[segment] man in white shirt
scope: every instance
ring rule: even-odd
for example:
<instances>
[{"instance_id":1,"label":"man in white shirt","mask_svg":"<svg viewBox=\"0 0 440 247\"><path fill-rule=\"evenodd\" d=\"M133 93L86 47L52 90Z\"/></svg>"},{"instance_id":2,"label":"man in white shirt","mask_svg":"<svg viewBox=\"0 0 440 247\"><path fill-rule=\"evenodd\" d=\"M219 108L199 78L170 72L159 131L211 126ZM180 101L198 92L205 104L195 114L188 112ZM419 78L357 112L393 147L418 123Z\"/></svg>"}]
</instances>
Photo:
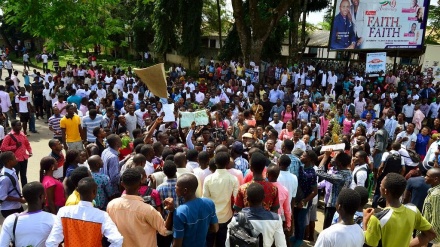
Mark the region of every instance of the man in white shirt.
<instances>
[{"instance_id":1,"label":"man in white shirt","mask_svg":"<svg viewBox=\"0 0 440 247\"><path fill-rule=\"evenodd\" d=\"M123 238L114 223L106 212L93 207L92 201L96 197L97 191L97 185L92 177L87 177L80 180L76 190L80 196L80 201L78 205L62 207L59 211L55 223L49 236L46 241L46 247L57 247L64 240L64 246L77 245L73 243L82 243L88 246L101 246L103 237L104 235L112 246L118 247L122 246Z\"/></svg>"},{"instance_id":2,"label":"man in white shirt","mask_svg":"<svg viewBox=\"0 0 440 247\"><path fill-rule=\"evenodd\" d=\"M128 108L128 113L125 114L126 124L127 131L129 132L129 135L132 140L133 138L133 130L136 129L137 123L137 116L133 113L135 112L135 108L133 105L129 105Z\"/></svg>"},{"instance_id":3,"label":"man in white shirt","mask_svg":"<svg viewBox=\"0 0 440 247\"><path fill-rule=\"evenodd\" d=\"M361 84L360 85L360 81L357 81L355 87L353 88L354 92L354 98L358 98L358 97L361 91L362 93L363 89L363 88Z\"/></svg>"},{"instance_id":4,"label":"man in white shirt","mask_svg":"<svg viewBox=\"0 0 440 247\"><path fill-rule=\"evenodd\" d=\"M334 87L335 89L335 85L337 82L338 78L335 74L334 71L331 71L331 76L329 76L328 81L329 86L331 83L333 89Z\"/></svg>"},{"instance_id":5,"label":"man in white shirt","mask_svg":"<svg viewBox=\"0 0 440 247\"><path fill-rule=\"evenodd\" d=\"M288 190L289 194L288 200L292 210L293 211L295 205L291 203L296 197L298 186L298 180L296 176L297 175L292 174L288 169L291 163L291 160L289 156L285 155L281 155L279 159L278 160L278 164L280 168L280 173L278 177L277 182L281 184Z\"/></svg>"},{"instance_id":6,"label":"man in white shirt","mask_svg":"<svg viewBox=\"0 0 440 247\"><path fill-rule=\"evenodd\" d=\"M347 188L343 188L340 192L337 199L336 208L339 215L340 222L331 226L320 233L315 246L336 247L360 247L364 246L365 237L362 229L359 225L354 222L353 218L361 203L361 199L360 195L356 191Z\"/></svg>"},{"instance_id":7,"label":"man in white shirt","mask_svg":"<svg viewBox=\"0 0 440 247\"><path fill-rule=\"evenodd\" d=\"M279 120L279 115L278 113L274 113L273 117L273 121L272 121L268 124L270 125L279 133L277 134L281 133L282 129L284 123L280 121Z\"/></svg>"},{"instance_id":8,"label":"man in white shirt","mask_svg":"<svg viewBox=\"0 0 440 247\"><path fill-rule=\"evenodd\" d=\"M409 123L407 126L406 131L403 131L398 134L396 138L396 141L402 144L406 149L410 149L414 150L417 139L417 137L415 133L414 132L415 124L413 123Z\"/></svg>"},{"instance_id":9,"label":"man in white shirt","mask_svg":"<svg viewBox=\"0 0 440 247\"><path fill-rule=\"evenodd\" d=\"M280 95L279 96L279 92L275 84L274 84L273 88L270 91L268 97L269 95L269 100L272 104L276 104L278 99L279 99Z\"/></svg>"},{"instance_id":10,"label":"man in white shirt","mask_svg":"<svg viewBox=\"0 0 440 247\"><path fill-rule=\"evenodd\" d=\"M42 68L44 72L48 69L48 55L45 53L44 52L41 56L41 58L43 62L43 66Z\"/></svg>"},{"instance_id":11,"label":"man in white shirt","mask_svg":"<svg viewBox=\"0 0 440 247\"><path fill-rule=\"evenodd\" d=\"M26 213L16 214L8 216L3 223L0 238L0 246L8 246L11 242L15 244L15 246L44 246L47 238L51 230L56 219L56 215L42 211L42 208L45 203L45 190L42 184L38 182L29 182L23 188L23 195L28 205L28 209Z\"/></svg>"},{"instance_id":12,"label":"man in white shirt","mask_svg":"<svg viewBox=\"0 0 440 247\"><path fill-rule=\"evenodd\" d=\"M352 173L352 181L349 189L353 189L358 186L362 186L365 187L367 179L368 179L368 174L367 170L369 169L367 162L367 153L364 151L360 151L356 152L353 158L353 162L355 165L355 167Z\"/></svg>"},{"instance_id":13,"label":"man in white shirt","mask_svg":"<svg viewBox=\"0 0 440 247\"><path fill-rule=\"evenodd\" d=\"M11 77L13 69L13 65L11 60L8 57L4 63L4 67L7 69L8 73L8 77L12 78Z\"/></svg>"},{"instance_id":14,"label":"man in white shirt","mask_svg":"<svg viewBox=\"0 0 440 247\"><path fill-rule=\"evenodd\" d=\"M0 85L0 105L2 113L6 116L5 126L3 127L9 127L9 121L12 121L12 105L9 94L6 92L5 91L5 87L4 85Z\"/></svg>"},{"instance_id":15,"label":"man in white shirt","mask_svg":"<svg viewBox=\"0 0 440 247\"><path fill-rule=\"evenodd\" d=\"M409 104L405 104L402 109L402 112L405 116L405 121L409 123L411 123L414 115L414 110L415 106L416 105L412 104L412 99L408 97L407 102Z\"/></svg>"},{"instance_id":16,"label":"man in white shirt","mask_svg":"<svg viewBox=\"0 0 440 247\"><path fill-rule=\"evenodd\" d=\"M195 100L198 103L204 102L203 101L205 98L205 94L199 91L199 87L197 85L194 90Z\"/></svg>"}]
</instances>

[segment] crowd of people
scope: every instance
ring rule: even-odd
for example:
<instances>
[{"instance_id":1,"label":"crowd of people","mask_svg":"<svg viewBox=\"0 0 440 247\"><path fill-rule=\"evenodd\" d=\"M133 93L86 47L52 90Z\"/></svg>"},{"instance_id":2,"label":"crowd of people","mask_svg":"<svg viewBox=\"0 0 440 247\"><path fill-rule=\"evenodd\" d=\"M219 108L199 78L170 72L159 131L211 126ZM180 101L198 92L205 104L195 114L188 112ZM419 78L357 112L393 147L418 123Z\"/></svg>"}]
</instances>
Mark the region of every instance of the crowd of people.
<instances>
[{"instance_id":1,"label":"crowd of people","mask_svg":"<svg viewBox=\"0 0 440 247\"><path fill-rule=\"evenodd\" d=\"M374 77L368 77L354 67L343 71L321 64L305 64L288 67L281 64L268 64L264 70L252 67L246 68L242 61L216 63L200 59L200 70L197 78L189 77L181 65L171 67L168 74L168 98L157 98L130 68L122 69L118 65L108 70L97 64L61 67L54 72L46 68L44 73L24 71L24 85L18 79L18 71L14 71L5 80L6 86L0 85L2 133L0 188L1 213L5 219L0 236L0 246L8 246L12 241L17 246L57 246L64 241L65 246L218 246L242 246L235 241L259 240L259 246L301 246L305 240L314 242L319 198L324 201L324 229L316 240L315 246L422 246L440 242L440 216L438 208L440 195L439 141L440 127L440 92L431 74L404 68ZM53 136L48 145L51 151L40 162L40 182L26 182L27 159L33 154L27 131L35 132L35 118L45 119ZM209 124L200 126L193 122L190 127L182 128L180 124L181 113L206 110ZM165 122L164 104L174 104L174 121ZM371 197L372 208L365 209ZM28 209L24 213L22 203L27 203ZM243 229L248 230L246 234L238 234Z\"/></svg>"}]
</instances>

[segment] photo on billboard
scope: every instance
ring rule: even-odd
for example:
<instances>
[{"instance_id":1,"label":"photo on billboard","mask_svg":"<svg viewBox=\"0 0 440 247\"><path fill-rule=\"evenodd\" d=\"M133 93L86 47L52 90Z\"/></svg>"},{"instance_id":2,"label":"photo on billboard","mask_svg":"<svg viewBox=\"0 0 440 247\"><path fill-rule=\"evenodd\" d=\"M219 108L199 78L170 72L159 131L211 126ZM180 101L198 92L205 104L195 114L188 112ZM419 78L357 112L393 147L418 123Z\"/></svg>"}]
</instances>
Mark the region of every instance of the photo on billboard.
<instances>
[{"instance_id":1,"label":"photo on billboard","mask_svg":"<svg viewBox=\"0 0 440 247\"><path fill-rule=\"evenodd\" d=\"M332 26L330 35L329 46L330 50L360 49L365 50L409 49L422 49L428 16L429 0L336 0L334 8Z\"/></svg>"}]
</instances>

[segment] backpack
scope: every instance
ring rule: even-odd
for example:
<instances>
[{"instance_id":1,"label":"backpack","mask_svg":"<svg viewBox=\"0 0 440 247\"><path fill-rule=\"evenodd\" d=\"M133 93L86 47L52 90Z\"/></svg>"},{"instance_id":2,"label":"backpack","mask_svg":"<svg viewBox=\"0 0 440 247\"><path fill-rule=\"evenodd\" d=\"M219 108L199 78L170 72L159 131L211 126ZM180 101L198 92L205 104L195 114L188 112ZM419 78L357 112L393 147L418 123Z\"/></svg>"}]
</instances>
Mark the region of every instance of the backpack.
<instances>
[{"instance_id":1,"label":"backpack","mask_svg":"<svg viewBox=\"0 0 440 247\"><path fill-rule=\"evenodd\" d=\"M0 177L1 177L5 176L9 178L11 182L13 187L12 189L8 191L7 195L9 195L11 192L16 191L19 195L21 198L21 195L19 191L17 189L16 185L16 181L14 177L10 174L6 172L3 173L5 174L1 174ZM0 200L0 204L4 201ZM1 187L1 183L0 185Z\"/></svg>"},{"instance_id":2,"label":"backpack","mask_svg":"<svg viewBox=\"0 0 440 247\"><path fill-rule=\"evenodd\" d=\"M357 176L356 176L359 171L366 171L367 173L367 178L365 181L364 187L368 190L369 194L370 195L373 189L374 183L374 174L373 174L371 169L368 169L364 167L361 167L361 168L357 170L355 174L353 175L355 184L357 184Z\"/></svg>"},{"instance_id":3,"label":"backpack","mask_svg":"<svg viewBox=\"0 0 440 247\"><path fill-rule=\"evenodd\" d=\"M407 149L407 151L412 161L412 162L417 163L419 163L421 160L420 156L415 150Z\"/></svg>"},{"instance_id":4,"label":"backpack","mask_svg":"<svg viewBox=\"0 0 440 247\"><path fill-rule=\"evenodd\" d=\"M229 229L230 245L232 247L259 247L262 240L262 236L257 233L252 225L247 218L246 214L239 211L237 219L238 224L235 225Z\"/></svg>"},{"instance_id":5,"label":"backpack","mask_svg":"<svg viewBox=\"0 0 440 247\"><path fill-rule=\"evenodd\" d=\"M381 175L380 176L380 180L384 177L389 173L393 172L396 173L400 173L402 168L402 159L400 154L396 153L390 153L386 159L384 163L384 167Z\"/></svg>"}]
</instances>

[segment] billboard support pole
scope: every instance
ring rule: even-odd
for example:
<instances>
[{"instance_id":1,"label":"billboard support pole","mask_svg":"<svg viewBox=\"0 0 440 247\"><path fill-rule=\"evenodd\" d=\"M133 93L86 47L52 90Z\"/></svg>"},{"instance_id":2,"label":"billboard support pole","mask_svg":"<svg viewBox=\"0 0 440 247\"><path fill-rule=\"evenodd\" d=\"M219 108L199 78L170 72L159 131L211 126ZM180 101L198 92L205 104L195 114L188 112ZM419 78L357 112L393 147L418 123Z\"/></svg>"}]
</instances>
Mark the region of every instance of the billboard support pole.
<instances>
[{"instance_id":1,"label":"billboard support pole","mask_svg":"<svg viewBox=\"0 0 440 247\"><path fill-rule=\"evenodd\" d=\"M393 74L397 73L396 72L396 62L397 58L399 55L399 51L398 49L394 57L393 70Z\"/></svg>"},{"instance_id":2,"label":"billboard support pole","mask_svg":"<svg viewBox=\"0 0 440 247\"><path fill-rule=\"evenodd\" d=\"M348 70L349 65L351 56L351 51L348 51L347 61L345 69L345 71L349 71Z\"/></svg>"}]
</instances>

